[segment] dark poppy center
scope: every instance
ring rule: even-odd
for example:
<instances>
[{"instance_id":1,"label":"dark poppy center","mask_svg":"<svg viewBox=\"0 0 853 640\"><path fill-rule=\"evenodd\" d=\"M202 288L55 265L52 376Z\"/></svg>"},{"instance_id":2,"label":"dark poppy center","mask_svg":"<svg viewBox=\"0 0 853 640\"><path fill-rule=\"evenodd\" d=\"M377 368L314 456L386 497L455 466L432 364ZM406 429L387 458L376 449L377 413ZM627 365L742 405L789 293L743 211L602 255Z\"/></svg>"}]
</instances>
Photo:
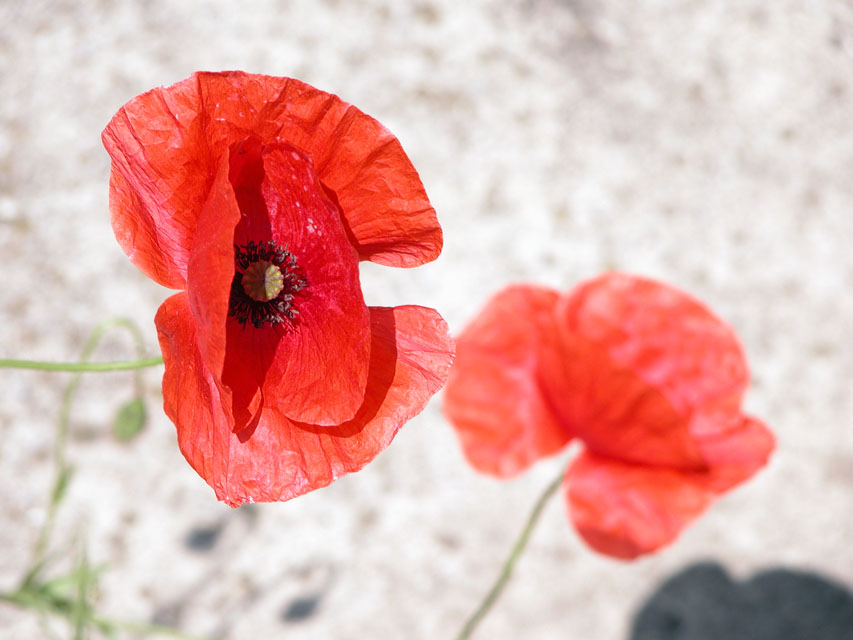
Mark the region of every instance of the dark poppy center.
<instances>
[{"instance_id":1,"label":"dark poppy center","mask_svg":"<svg viewBox=\"0 0 853 640\"><path fill-rule=\"evenodd\" d=\"M250 322L255 329L287 322L294 325L298 311L294 303L296 294L306 288L308 283L293 254L273 241L258 243L250 242L240 246L235 245L235 274L232 282L229 305L229 314L245 327Z\"/></svg>"}]
</instances>

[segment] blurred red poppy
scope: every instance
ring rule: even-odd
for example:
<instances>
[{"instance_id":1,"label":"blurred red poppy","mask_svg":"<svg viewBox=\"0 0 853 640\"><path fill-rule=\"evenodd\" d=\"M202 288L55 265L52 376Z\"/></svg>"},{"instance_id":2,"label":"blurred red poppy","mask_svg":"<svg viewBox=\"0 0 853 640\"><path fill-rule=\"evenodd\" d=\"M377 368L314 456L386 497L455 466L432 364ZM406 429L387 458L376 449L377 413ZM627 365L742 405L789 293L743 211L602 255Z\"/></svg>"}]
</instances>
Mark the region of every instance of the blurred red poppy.
<instances>
[{"instance_id":1,"label":"blurred red poppy","mask_svg":"<svg viewBox=\"0 0 853 640\"><path fill-rule=\"evenodd\" d=\"M454 349L445 323L435 310L413 306L390 308L366 307L360 287L358 263L361 259L398 267L415 267L439 256L443 235L418 175L396 138L380 123L335 96L293 79L233 72L198 73L170 87L151 90L124 105L105 128L102 139L112 159L110 202L113 229L122 248L144 273L165 287L182 290L162 303L155 320L165 363L163 386L165 412L175 422L181 452L221 499L234 507L246 502L285 500L326 485L338 477L361 468L387 446L401 425L419 412L446 379Z\"/></svg>"},{"instance_id":2,"label":"blurred red poppy","mask_svg":"<svg viewBox=\"0 0 853 640\"><path fill-rule=\"evenodd\" d=\"M477 470L503 477L515 475L540 458L559 451L575 437L583 449L571 463L562 483L571 519L581 536L598 552L629 560L667 545L718 496L753 475L765 463L774 447L774 437L761 422L742 413L739 405L749 382L745 356L732 329L697 300L667 285L620 273L609 273L582 284L566 294L531 285L512 286L496 295L457 340L457 357L445 390L444 411L457 430L466 457Z\"/></svg>"}]
</instances>

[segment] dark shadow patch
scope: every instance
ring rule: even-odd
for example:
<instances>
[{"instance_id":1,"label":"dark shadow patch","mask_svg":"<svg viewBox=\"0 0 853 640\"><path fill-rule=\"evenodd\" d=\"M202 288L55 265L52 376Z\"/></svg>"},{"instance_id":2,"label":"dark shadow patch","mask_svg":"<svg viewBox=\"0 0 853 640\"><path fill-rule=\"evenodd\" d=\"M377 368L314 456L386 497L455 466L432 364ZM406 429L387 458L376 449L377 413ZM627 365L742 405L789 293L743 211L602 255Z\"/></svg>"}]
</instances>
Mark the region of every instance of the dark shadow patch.
<instances>
[{"instance_id":1,"label":"dark shadow patch","mask_svg":"<svg viewBox=\"0 0 853 640\"><path fill-rule=\"evenodd\" d=\"M774 569L761 572L743 582L734 582L720 565L710 562L693 564L666 581L646 602L635 615L630 640L853 640L853 596L849 589L814 573L787 569Z\"/></svg>"},{"instance_id":2,"label":"dark shadow patch","mask_svg":"<svg viewBox=\"0 0 853 640\"><path fill-rule=\"evenodd\" d=\"M315 614L322 598L322 594L318 593L298 597L290 601L283 610L281 616L282 620L289 623L304 621Z\"/></svg>"},{"instance_id":3,"label":"dark shadow patch","mask_svg":"<svg viewBox=\"0 0 853 640\"><path fill-rule=\"evenodd\" d=\"M305 585L303 593L290 599L281 610L280 617L281 621L289 624L302 622L317 614L324 599L335 581L336 571L333 565L319 565L307 566L296 571L296 578Z\"/></svg>"},{"instance_id":4,"label":"dark shadow patch","mask_svg":"<svg viewBox=\"0 0 853 640\"><path fill-rule=\"evenodd\" d=\"M224 529L224 521L219 521L218 523L207 526L197 526L190 530L184 540L184 545L191 550L198 552L209 552L214 548L219 540Z\"/></svg>"},{"instance_id":5,"label":"dark shadow patch","mask_svg":"<svg viewBox=\"0 0 853 640\"><path fill-rule=\"evenodd\" d=\"M155 610L151 618L151 624L177 628L179 627L184 616L185 602L174 602L158 606Z\"/></svg>"}]
</instances>

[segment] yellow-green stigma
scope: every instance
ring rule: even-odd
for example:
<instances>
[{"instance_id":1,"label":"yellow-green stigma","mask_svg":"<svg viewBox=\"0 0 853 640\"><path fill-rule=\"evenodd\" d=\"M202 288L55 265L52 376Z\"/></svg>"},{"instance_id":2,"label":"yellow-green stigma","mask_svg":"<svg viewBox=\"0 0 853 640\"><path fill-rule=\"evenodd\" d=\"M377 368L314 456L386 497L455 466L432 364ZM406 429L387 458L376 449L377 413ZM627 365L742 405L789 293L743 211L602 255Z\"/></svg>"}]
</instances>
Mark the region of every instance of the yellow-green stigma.
<instances>
[{"instance_id":1,"label":"yellow-green stigma","mask_svg":"<svg viewBox=\"0 0 853 640\"><path fill-rule=\"evenodd\" d=\"M242 275L241 283L246 294L254 300L265 302L277 297L284 287L284 277L279 267L268 261L259 261L251 264Z\"/></svg>"}]
</instances>

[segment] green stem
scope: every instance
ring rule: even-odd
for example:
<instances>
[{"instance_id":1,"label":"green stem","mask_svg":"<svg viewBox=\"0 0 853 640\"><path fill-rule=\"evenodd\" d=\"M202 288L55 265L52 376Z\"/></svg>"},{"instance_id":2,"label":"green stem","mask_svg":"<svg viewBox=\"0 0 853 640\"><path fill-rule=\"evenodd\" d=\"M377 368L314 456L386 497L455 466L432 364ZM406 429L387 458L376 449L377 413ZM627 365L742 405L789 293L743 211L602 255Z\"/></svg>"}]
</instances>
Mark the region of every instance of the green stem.
<instances>
[{"instance_id":1,"label":"green stem","mask_svg":"<svg viewBox=\"0 0 853 640\"><path fill-rule=\"evenodd\" d=\"M62 363L5 359L0 359L0 367L74 372L63 393L58 417L54 450L54 477L46 516L35 547L33 561L20 586L13 592L0 592L0 601L38 612L42 621L47 614L66 618L71 623L74 640L86 638L88 628L93 626L110 638L115 637L117 629L144 636L161 635L188 640L198 640L198 637L165 626L110 619L97 615L89 603L92 589L96 586L85 555L81 555L75 594L73 600L57 592L41 580L40 575L45 564L45 554L48 548L58 509L72 469L67 461L66 452L72 402L84 372L134 370L134 385L137 397L143 397L144 391L141 368L163 364L162 357L144 358L144 337L135 323L127 318L113 318L99 324L90 335L83 348L80 363ZM133 337L138 360L95 363L87 362L105 333L114 327L125 328Z\"/></svg>"},{"instance_id":2,"label":"green stem","mask_svg":"<svg viewBox=\"0 0 853 640\"><path fill-rule=\"evenodd\" d=\"M200 636L192 635L171 627L154 624L139 623L133 621L119 620L97 616L92 616L92 623L101 629L110 630L122 630L130 633L144 636L153 635L167 636L184 640L203 640Z\"/></svg>"},{"instance_id":3,"label":"green stem","mask_svg":"<svg viewBox=\"0 0 853 640\"><path fill-rule=\"evenodd\" d=\"M166 636L186 640L204 640L202 637L186 633L177 629L161 625L142 623L131 621L102 617L89 610L86 614L89 624L93 625L103 632L107 633L117 630L144 636L155 635ZM0 592L0 602L5 602L22 608L35 610L42 614L54 615L58 617L69 618L73 617L73 604L66 600L58 600L54 602L47 602L36 594L32 594L25 590L19 589L12 592Z\"/></svg>"},{"instance_id":4,"label":"green stem","mask_svg":"<svg viewBox=\"0 0 853 640\"><path fill-rule=\"evenodd\" d=\"M68 481L71 470L67 462L65 452L70 419L71 404L81 380L81 374L85 371L97 371L137 369L141 366L150 366L162 363L162 358L158 357L126 362L100 363L91 363L87 362L105 333L109 330L117 327L124 328L132 334L138 355L144 352L144 339L141 332L132 320L125 318L111 318L100 323L92 332L85 343L78 363L49 363L33 361L18 361L0 360L0 367L9 362L29 362L32 366L27 368L72 371L76 372L67 385L63 394L60 407L54 450L54 478L47 514L35 547L33 567L38 567L42 564L53 527L57 510L62 497L63 490ZM141 380L137 370L135 381L137 392L141 392ZM115 366L132 364L136 366Z\"/></svg>"},{"instance_id":5,"label":"green stem","mask_svg":"<svg viewBox=\"0 0 853 640\"><path fill-rule=\"evenodd\" d=\"M465 640L469 638L479 623L486 615L497 600L510 578L515 565L525 548L533 530L548 500L556 491L560 485L565 473L561 468L561 473L548 485L535 504L521 533L504 563L500 574L488 593L466 623L456 640Z\"/></svg>"},{"instance_id":6,"label":"green stem","mask_svg":"<svg viewBox=\"0 0 853 640\"><path fill-rule=\"evenodd\" d=\"M88 626L88 618L91 613L89 602L90 591L93 585L93 581L92 576L88 570L88 561L84 550L81 556L78 568L79 576L77 584L75 597L71 603L70 614L70 619L73 629L73 640L85 640L86 633Z\"/></svg>"},{"instance_id":7,"label":"green stem","mask_svg":"<svg viewBox=\"0 0 853 640\"><path fill-rule=\"evenodd\" d=\"M11 368L50 371L77 372L100 372L134 370L163 364L163 357L157 356L135 360L106 362L55 362L8 359L0 359L0 368Z\"/></svg>"}]
</instances>

